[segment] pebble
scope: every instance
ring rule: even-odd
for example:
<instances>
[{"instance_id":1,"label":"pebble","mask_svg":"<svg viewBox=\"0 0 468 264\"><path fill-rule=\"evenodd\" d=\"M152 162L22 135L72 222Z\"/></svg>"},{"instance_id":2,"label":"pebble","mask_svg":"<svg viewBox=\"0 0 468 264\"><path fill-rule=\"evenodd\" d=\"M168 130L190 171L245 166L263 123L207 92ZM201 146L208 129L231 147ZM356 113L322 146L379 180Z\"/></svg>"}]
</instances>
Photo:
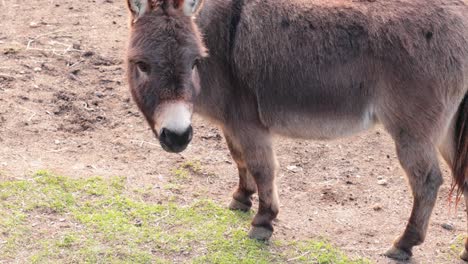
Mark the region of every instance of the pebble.
<instances>
[{"instance_id":1,"label":"pebble","mask_svg":"<svg viewBox=\"0 0 468 264\"><path fill-rule=\"evenodd\" d=\"M32 22L28 25L32 28L36 28L40 26L37 22Z\"/></svg>"},{"instance_id":2,"label":"pebble","mask_svg":"<svg viewBox=\"0 0 468 264\"><path fill-rule=\"evenodd\" d=\"M143 223L142 220L138 219L135 221L135 226L140 227L141 227Z\"/></svg>"},{"instance_id":3,"label":"pebble","mask_svg":"<svg viewBox=\"0 0 468 264\"><path fill-rule=\"evenodd\" d=\"M379 184L377 185L387 186L388 184L387 180L383 179L381 181L380 179L377 183Z\"/></svg>"},{"instance_id":4,"label":"pebble","mask_svg":"<svg viewBox=\"0 0 468 264\"><path fill-rule=\"evenodd\" d=\"M453 224L448 223L444 223L441 225L442 227L443 228L450 231L453 230L454 230L454 228Z\"/></svg>"},{"instance_id":5,"label":"pebble","mask_svg":"<svg viewBox=\"0 0 468 264\"><path fill-rule=\"evenodd\" d=\"M39 72L43 70L39 67L38 67L34 68L35 73L36 72Z\"/></svg>"},{"instance_id":6,"label":"pebble","mask_svg":"<svg viewBox=\"0 0 468 264\"><path fill-rule=\"evenodd\" d=\"M287 166L287 170L291 171L291 172L295 173L303 171L303 169L297 166L293 165L289 166Z\"/></svg>"},{"instance_id":7,"label":"pebble","mask_svg":"<svg viewBox=\"0 0 468 264\"><path fill-rule=\"evenodd\" d=\"M86 57L90 57L94 55L95 53L92 51L87 51L83 53L83 56Z\"/></svg>"},{"instance_id":8,"label":"pebble","mask_svg":"<svg viewBox=\"0 0 468 264\"><path fill-rule=\"evenodd\" d=\"M376 211L381 211L382 210L382 206L380 204L376 204L373 206L373 210Z\"/></svg>"}]
</instances>

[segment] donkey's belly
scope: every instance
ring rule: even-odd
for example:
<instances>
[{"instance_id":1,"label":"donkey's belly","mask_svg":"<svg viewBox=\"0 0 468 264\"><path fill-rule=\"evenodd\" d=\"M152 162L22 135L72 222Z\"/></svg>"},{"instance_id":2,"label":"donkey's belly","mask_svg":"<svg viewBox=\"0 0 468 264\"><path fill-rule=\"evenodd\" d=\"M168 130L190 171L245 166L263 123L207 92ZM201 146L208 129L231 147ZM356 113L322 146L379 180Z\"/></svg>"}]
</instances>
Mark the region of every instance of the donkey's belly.
<instances>
[{"instance_id":1,"label":"donkey's belly","mask_svg":"<svg viewBox=\"0 0 468 264\"><path fill-rule=\"evenodd\" d=\"M326 140L349 136L368 129L375 125L376 121L373 111L370 106L359 114L351 115L348 113L337 114L333 115L316 115L313 113L277 113L274 115L269 115L267 118L261 117L273 133L285 136L297 138Z\"/></svg>"}]
</instances>

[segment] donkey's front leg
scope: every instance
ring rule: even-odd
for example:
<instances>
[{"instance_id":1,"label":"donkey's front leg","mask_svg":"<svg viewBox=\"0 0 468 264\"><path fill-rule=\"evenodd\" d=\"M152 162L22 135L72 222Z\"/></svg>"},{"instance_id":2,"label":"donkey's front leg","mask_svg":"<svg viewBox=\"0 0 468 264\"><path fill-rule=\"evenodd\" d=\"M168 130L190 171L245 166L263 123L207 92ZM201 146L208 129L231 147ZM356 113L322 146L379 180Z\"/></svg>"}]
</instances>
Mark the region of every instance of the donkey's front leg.
<instances>
[{"instance_id":1,"label":"donkey's front leg","mask_svg":"<svg viewBox=\"0 0 468 264\"><path fill-rule=\"evenodd\" d=\"M260 128L248 129L244 128L239 130L237 139L245 161L247 169L256 182L259 200L259 209L252 222L251 228L249 232L249 237L261 240L266 240L270 238L273 232L272 222L276 217L279 211L279 205L276 185L275 184L275 178L277 163L272 148L271 136L268 131Z\"/></svg>"},{"instance_id":2,"label":"donkey's front leg","mask_svg":"<svg viewBox=\"0 0 468 264\"><path fill-rule=\"evenodd\" d=\"M229 150L233 159L236 163L238 168L239 178L239 183L237 188L233 195L233 199L229 205L230 210L234 210L249 211L252 205L252 196L256 191L257 187L255 181L248 171L245 160L243 156L242 151L240 147L235 140L232 140L228 132L225 131L224 133Z\"/></svg>"}]
</instances>

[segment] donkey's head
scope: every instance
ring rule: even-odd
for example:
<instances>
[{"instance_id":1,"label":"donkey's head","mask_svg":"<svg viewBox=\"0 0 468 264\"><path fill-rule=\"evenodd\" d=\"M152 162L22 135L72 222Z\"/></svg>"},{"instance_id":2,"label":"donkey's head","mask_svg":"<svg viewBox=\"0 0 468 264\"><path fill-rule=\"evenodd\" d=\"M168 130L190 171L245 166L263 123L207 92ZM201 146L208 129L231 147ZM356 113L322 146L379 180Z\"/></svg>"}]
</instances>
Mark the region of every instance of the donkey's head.
<instances>
[{"instance_id":1,"label":"donkey's head","mask_svg":"<svg viewBox=\"0 0 468 264\"><path fill-rule=\"evenodd\" d=\"M130 38L127 59L127 68L128 80L132 95L138 106L144 115L163 148L170 152L180 152L184 150L192 139L192 129L191 122L194 98L200 90L200 86L197 66L200 59L206 56L206 50L202 42L201 36L193 19L202 5L203 0L127 0L128 6L131 16L131 25Z\"/></svg>"}]
</instances>

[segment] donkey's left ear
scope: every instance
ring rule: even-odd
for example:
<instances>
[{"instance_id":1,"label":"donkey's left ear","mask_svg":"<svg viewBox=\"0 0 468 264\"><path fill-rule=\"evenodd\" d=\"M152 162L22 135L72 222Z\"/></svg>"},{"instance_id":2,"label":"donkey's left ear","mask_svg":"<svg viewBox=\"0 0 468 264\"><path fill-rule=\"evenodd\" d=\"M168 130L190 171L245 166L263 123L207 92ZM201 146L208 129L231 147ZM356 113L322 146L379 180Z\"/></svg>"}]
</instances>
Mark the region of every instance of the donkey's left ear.
<instances>
[{"instance_id":1,"label":"donkey's left ear","mask_svg":"<svg viewBox=\"0 0 468 264\"><path fill-rule=\"evenodd\" d=\"M202 7L204 0L183 0L182 3L183 7L183 11L186 16L188 16L192 17L196 15Z\"/></svg>"},{"instance_id":2,"label":"donkey's left ear","mask_svg":"<svg viewBox=\"0 0 468 264\"><path fill-rule=\"evenodd\" d=\"M150 11L152 7L151 6L151 0L127 0L127 5L132 17L132 21L134 22L139 18Z\"/></svg>"}]
</instances>

